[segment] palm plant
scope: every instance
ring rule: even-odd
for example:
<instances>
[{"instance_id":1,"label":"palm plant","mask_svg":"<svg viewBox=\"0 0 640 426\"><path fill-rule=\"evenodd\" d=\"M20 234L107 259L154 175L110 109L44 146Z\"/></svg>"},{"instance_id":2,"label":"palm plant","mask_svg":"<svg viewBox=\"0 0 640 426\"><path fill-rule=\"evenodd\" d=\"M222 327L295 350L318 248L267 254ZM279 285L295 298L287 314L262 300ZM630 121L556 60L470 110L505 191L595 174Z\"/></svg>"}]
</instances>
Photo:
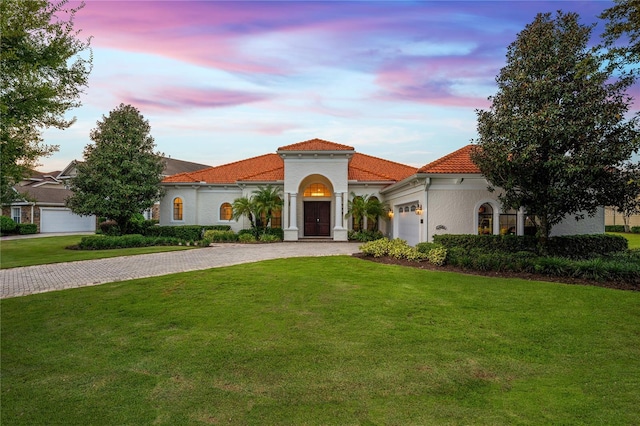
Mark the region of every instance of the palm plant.
<instances>
[{"instance_id":1,"label":"palm plant","mask_svg":"<svg viewBox=\"0 0 640 426\"><path fill-rule=\"evenodd\" d=\"M351 192L352 199L348 201L348 209L345 217L353 217L353 229L362 230L362 222L365 217L375 225L375 224L380 216L384 217L388 209L388 206L380 201L377 197L367 194L361 195L357 195L353 192Z\"/></svg>"},{"instance_id":2,"label":"palm plant","mask_svg":"<svg viewBox=\"0 0 640 426\"><path fill-rule=\"evenodd\" d=\"M256 208L256 204L252 198L245 197L241 197L234 200L232 206L232 218L237 221L243 216L246 216L250 221L252 229L256 228L255 216Z\"/></svg>"},{"instance_id":3,"label":"palm plant","mask_svg":"<svg viewBox=\"0 0 640 426\"><path fill-rule=\"evenodd\" d=\"M265 186L259 186L257 190L253 191L252 199L255 204L256 209L255 211L258 221L264 215L264 227L267 227L271 225L271 220L274 212L281 210L283 205L281 189L269 184Z\"/></svg>"}]
</instances>

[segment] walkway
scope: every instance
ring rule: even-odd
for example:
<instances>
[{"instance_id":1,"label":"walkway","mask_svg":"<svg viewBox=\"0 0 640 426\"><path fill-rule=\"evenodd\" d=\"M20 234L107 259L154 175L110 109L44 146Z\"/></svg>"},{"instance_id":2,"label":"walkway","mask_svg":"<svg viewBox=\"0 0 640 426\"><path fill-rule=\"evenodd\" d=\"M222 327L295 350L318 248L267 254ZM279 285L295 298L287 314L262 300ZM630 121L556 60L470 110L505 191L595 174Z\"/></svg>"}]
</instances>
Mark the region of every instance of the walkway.
<instances>
[{"instance_id":1,"label":"walkway","mask_svg":"<svg viewBox=\"0 0 640 426\"><path fill-rule=\"evenodd\" d=\"M161 253L35 266L0 270L0 298L7 298L119 281L234 265L272 259L311 256L348 255L358 252L359 243L311 242L285 242L273 244L222 244L207 248Z\"/></svg>"}]
</instances>

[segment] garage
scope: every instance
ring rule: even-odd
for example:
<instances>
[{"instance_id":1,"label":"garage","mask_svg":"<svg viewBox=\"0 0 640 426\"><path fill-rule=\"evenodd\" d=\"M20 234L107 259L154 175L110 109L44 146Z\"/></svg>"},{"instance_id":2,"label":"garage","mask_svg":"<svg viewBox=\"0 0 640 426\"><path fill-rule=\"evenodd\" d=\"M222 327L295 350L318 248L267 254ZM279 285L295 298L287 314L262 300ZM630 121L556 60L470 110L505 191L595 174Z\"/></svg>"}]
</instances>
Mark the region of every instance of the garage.
<instances>
[{"instance_id":1,"label":"garage","mask_svg":"<svg viewBox=\"0 0 640 426\"><path fill-rule=\"evenodd\" d=\"M41 207L40 230L41 233L61 232L95 232L96 228L96 216L80 216L72 213L70 209L64 208Z\"/></svg>"},{"instance_id":2,"label":"garage","mask_svg":"<svg viewBox=\"0 0 640 426\"><path fill-rule=\"evenodd\" d=\"M408 244L414 246L420 242L419 228L420 216L416 214L416 205L407 205L399 207L399 213L396 217L398 222L398 238L407 241Z\"/></svg>"}]
</instances>

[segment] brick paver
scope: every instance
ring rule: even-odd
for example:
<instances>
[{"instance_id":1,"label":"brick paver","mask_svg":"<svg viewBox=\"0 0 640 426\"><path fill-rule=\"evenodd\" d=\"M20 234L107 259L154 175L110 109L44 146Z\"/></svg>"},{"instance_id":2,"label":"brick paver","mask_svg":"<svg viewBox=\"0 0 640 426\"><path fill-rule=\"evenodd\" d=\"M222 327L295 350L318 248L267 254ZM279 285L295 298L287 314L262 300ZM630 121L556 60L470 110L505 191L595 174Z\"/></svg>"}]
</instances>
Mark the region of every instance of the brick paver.
<instances>
[{"instance_id":1,"label":"brick paver","mask_svg":"<svg viewBox=\"0 0 640 426\"><path fill-rule=\"evenodd\" d=\"M349 255L358 252L359 243L309 242L285 242L273 244L221 244L213 247L181 251L63 263L0 270L0 298L6 298L126 280L233 265L271 259L310 256Z\"/></svg>"}]
</instances>

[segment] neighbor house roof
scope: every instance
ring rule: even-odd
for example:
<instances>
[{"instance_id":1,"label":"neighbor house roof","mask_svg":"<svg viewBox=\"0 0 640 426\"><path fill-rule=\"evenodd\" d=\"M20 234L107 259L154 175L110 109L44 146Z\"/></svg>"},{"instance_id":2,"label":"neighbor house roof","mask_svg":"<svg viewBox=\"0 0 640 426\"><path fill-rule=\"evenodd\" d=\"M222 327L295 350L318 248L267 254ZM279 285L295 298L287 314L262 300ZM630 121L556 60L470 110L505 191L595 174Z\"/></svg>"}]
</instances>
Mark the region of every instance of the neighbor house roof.
<instances>
[{"instance_id":1,"label":"neighbor house roof","mask_svg":"<svg viewBox=\"0 0 640 426\"><path fill-rule=\"evenodd\" d=\"M191 172L211 167L212 166L208 165L181 160L176 159L168 157L163 157L164 163L163 175L168 176L176 174L181 173Z\"/></svg>"},{"instance_id":2,"label":"neighbor house roof","mask_svg":"<svg viewBox=\"0 0 640 426\"><path fill-rule=\"evenodd\" d=\"M440 174L477 174L481 173L480 169L473 162L470 155L475 146L476 145L467 145L439 159L427 164L419 169L417 173Z\"/></svg>"},{"instance_id":3,"label":"neighbor house roof","mask_svg":"<svg viewBox=\"0 0 640 426\"><path fill-rule=\"evenodd\" d=\"M26 195L28 201L35 200L36 204L41 205L64 205L67 198L71 196L74 193L68 189L52 187L36 187L29 186L25 187L16 187L16 190L20 193Z\"/></svg>"},{"instance_id":4,"label":"neighbor house roof","mask_svg":"<svg viewBox=\"0 0 640 426\"><path fill-rule=\"evenodd\" d=\"M162 182L167 183L191 183L202 182L214 184L231 184L241 181L268 182L284 180L284 160L277 154L266 154L260 156L190 173L183 173L167 177ZM388 181L393 182L401 180L415 173L417 168L355 152L350 159L348 170L348 180L370 182ZM319 139L314 139L278 148L278 152L287 151L354 151L353 147L339 144Z\"/></svg>"}]
</instances>

